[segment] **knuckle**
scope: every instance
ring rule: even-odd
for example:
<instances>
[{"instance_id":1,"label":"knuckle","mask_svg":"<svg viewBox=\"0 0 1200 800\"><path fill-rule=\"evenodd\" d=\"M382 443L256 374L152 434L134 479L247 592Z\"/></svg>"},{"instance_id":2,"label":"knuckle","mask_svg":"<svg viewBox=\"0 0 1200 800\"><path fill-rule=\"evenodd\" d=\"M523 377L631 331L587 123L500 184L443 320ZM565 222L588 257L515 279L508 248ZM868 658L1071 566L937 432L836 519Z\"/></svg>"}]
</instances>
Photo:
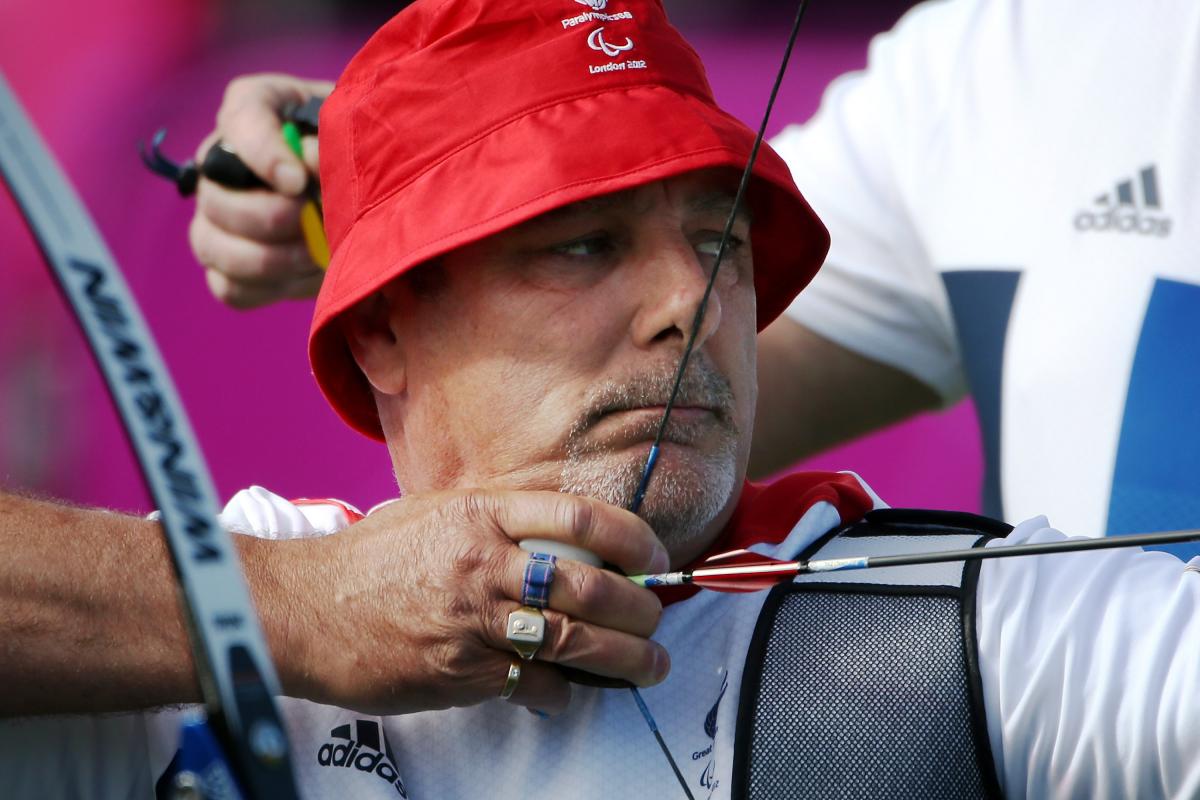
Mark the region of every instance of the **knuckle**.
<instances>
[{"instance_id":1,"label":"knuckle","mask_svg":"<svg viewBox=\"0 0 1200 800\"><path fill-rule=\"evenodd\" d=\"M195 196L195 208L193 219L203 219L208 220L211 224L214 220L214 200L209 179L202 176L197 184Z\"/></svg>"},{"instance_id":2,"label":"knuckle","mask_svg":"<svg viewBox=\"0 0 1200 800\"><path fill-rule=\"evenodd\" d=\"M453 527L459 529L462 534L480 537L498 532L503 530L502 518L500 505L503 501L499 495L483 490L474 490L454 495L453 501L445 508Z\"/></svg>"},{"instance_id":3,"label":"knuckle","mask_svg":"<svg viewBox=\"0 0 1200 800\"><path fill-rule=\"evenodd\" d=\"M565 615L555 614L551 618L548 614L548 633L552 632L545 642L550 645L550 653L557 659L566 659L577 656L586 650L587 634L587 626Z\"/></svg>"},{"instance_id":4,"label":"knuckle","mask_svg":"<svg viewBox=\"0 0 1200 800\"><path fill-rule=\"evenodd\" d=\"M443 606L444 612L448 619L458 621L469 619L475 610L474 604L460 591L452 591L448 593L447 598Z\"/></svg>"},{"instance_id":5,"label":"knuckle","mask_svg":"<svg viewBox=\"0 0 1200 800\"><path fill-rule=\"evenodd\" d=\"M231 127L231 118L237 115L241 102L240 93L236 85L236 81L241 79L236 79L227 88L224 98L216 114L216 132L220 135Z\"/></svg>"},{"instance_id":6,"label":"knuckle","mask_svg":"<svg viewBox=\"0 0 1200 800\"><path fill-rule=\"evenodd\" d=\"M210 240L206 233L206 223L198 210L196 215L192 219L188 229L189 243L195 257L200 264L206 267L212 267L214 263Z\"/></svg>"},{"instance_id":7,"label":"knuckle","mask_svg":"<svg viewBox=\"0 0 1200 800\"><path fill-rule=\"evenodd\" d=\"M489 555L486 548L479 543L474 541L459 541L450 554L449 569L453 581L460 582L477 577L489 563Z\"/></svg>"},{"instance_id":8,"label":"knuckle","mask_svg":"<svg viewBox=\"0 0 1200 800\"><path fill-rule=\"evenodd\" d=\"M195 152L194 157L198 163L202 163L212 145L219 139L219 132L214 130L202 139ZM202 180L201 187L198 191L198 195L203 192L203 182Z\"/></svg>"},{"instance_id":9,"label":"knuckle","mask_svg":"<svg viewBox=\"0 0 1200 800\"><path fill-rule=\"evenodd\" d=\"M306 246L301 242L268 245L267 264L264 278L269 277L272 291L280 296L286 293L291 282L300 277L304 272L307 265L311 263L307 256Z\"/></svg>"},{"instance_id":10,"label":"knuckle","mask_svg":"<svg viewBox=\"0 0 1200 800\"><path fill-rule=\"evenodd\" d=\"M243 88L247 80L248 76L244 75L239 75L230 80L226 86L225 93L226 98L237 95Z\"/></svg>"},{"instance_id":11,"label":"knuckle","mask_svg":"<svg viewBox=\"0 0 1200 800\"><path fill-rule=\"evenodd\" d=\"M288 230L295 224L300 208L300 202L283 200L282 198L270 197L268 201L264 203L261 214L263 226L269 234Z\"/></svg>"},{"instance_id":12,"label":"knuckle","mask_svg":"<svg viewBox=\"0 0 1200 800\"><path fill-rule=\"evenodd\" d=\"M651 595L652 603L648 616L652 626L651 631L656 630L661 621L664 609L661 600L655 595Z\"/></svg>"},{"instance_id":13,"label":"knuckle","mask_svg":"<svg viewBox=\"0 0 1200 800\"><path fill-rule=\"evenodd\" d=\"M630 628L631 632L648 638L657 628L660 623L663 611L661 603L652 595L649 603L642 604L638 607L637 612L632 618L633 623Z\"/></svg>"},{"instance_id":14,"label":"knuckle","mask_svg":"<svg viewBox=\"0 0 1200 800\"><path fill-rule=\"evenodd\" d=\"M274 251L271 247L255 243L247 247L237 266L237 273L247 279L253 280L265 278L270 275L274 261Z\"/></svg>"},{"instance_id":15,"label":"knuckle","mask_svg":"<svg viewBox=\"0 0 1200 800\"><path fill-rule=\"evenodd\" d=\"M665 666L667 666L665 652L658 646L651 642L647 642L641 653L636 667L639 675L644 677L647 682L658 682Z\"/></svg>"},{"instance_id":16,"label":"knuckle","mask_svg":"<svg viewBox=\"0 0 1200 800\"><path fill-rule=\"evenodd\" d=\"M222 108L227 105L235 105L254 93L261 76L257 74L240 75L230 80L225 89Z\"/></svg>"},{"instance_id":17,"label":"knuckle","mask_svg":"<svg viewBox=\"0 0 1200 800\"><path fill-rule=\"evenodd\" d=\"M206 271L206 280L210 293L219 301L228 307L237 310L245 310L255 308L258 304L253 295L247 292L226 276L216 270L210 269Z\"/></svg>"},{"instance_id":18,"label":"knuckle","mask_svg":"<svg viewBox=\"0 0 1200 800\"><path fill-rule=\"evenodd\" d=\"M485 495L480 492L471 491L455 496L448 508L450 512L462 522L473 523L484 517L486 513L486 504Z\"/></svg>"},{"instance_id":19,"label":"knuckle","mask_svg":"<svg viewBox=\"0 0 1200 800\"><path fill-rule=\"evenodd\" d=\"M222 274L214 270L208 269L205 274L207 285L211 294L217 299L224 303L231 303L234 299L235 292L230 281Z\"/></svg>"},{"instance_id":20,"label":"knuckle","mask_svg":"<svg viewBox=\"0 0 1200 800\"><path fill-rule=\"evenodd\" d=\"M603 574L597 570L590 568L584 567L579 569L574 569L567 573L569 590L574 595L579 606L591 610L601 607L608 602L610 593Z\"/></svg>"},{"instance_id":21,"label":"knuckle","mask_svg":"<svg viewBox=\"0 0 1200 800\"><path fill-rule=\"evenodd\" d=\"M558 504L558 521L564 531L568 533L581 544L585 544L592 526L595 512L593 504L586 499L562 495L564 501Z\"/></svg>"},{"instance_id":22,"label":"knuckle","mask_svg":"<svg viewBox=\"0 0 1200 800\"><path fill-rule=\"evenodd\" d=\"M439 674L447 678L460 678L477 665L480 660L475 648L466 641L460 638L451 638L430 649L432 667Z\"/></svg>"}]
</instances>

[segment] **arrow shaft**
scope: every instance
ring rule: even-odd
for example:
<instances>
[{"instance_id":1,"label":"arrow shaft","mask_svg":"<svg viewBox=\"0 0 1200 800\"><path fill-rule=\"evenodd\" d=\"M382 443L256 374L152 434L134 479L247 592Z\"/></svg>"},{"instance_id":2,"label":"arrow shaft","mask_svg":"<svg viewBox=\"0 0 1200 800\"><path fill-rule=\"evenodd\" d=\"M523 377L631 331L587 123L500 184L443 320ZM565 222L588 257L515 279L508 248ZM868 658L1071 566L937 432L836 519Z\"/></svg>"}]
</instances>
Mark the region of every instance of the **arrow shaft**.
<instances>
[{"instance_id":1,"label":"arrow shaft","mask_svg":"<svg viewBox=\"0 0 1200 800\"><path fill-rule=\"evenodd\" d=\"M764 557L759 563L703 567L692 570L658 574L630 576L630 581L647 588L694 584L707 589L737 592L765 589L801 574L817 574L829 572L1020 557L1179 543L1200 540L1200 529L1126 535L982 548L970 548L920 553L874 556L855 556L832 559L819 559L806 562L780 561Z\"/></svg>"},{"instance_id":2,"label":"arrow shaft","mask_svg":"<svg viewBox=\"0 0 1200 800\"><path fill-rule=\"evenodd\" d=\"M809 561L801 572L815 573L820 572L966 561L1078 552L1186 542L1200 539L1200 530L1182 530L1158 533L1125 535L995 547L963 549L923 553Z\"/></svg>"}]
</instances>

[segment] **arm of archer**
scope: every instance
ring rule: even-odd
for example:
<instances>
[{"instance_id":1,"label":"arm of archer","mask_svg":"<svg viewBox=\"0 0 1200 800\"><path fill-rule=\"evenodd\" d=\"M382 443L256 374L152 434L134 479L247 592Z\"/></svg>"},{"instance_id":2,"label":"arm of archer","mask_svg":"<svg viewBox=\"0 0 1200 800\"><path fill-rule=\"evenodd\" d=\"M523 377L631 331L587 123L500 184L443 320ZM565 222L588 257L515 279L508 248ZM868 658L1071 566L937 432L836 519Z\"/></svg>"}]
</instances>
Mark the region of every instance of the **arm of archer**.
<instances>
[{"instance_id":1,"label":"arm of archer","mask_svg":"<svg viewBox=\"0 0 1200 800\"><path fill-rule=\"evenodd\" d=\"M0 492L0 663L0 717L128 710L200 700L171 568L159 525L143 519L99 510L75 508ZM276 643L266 619L268 610L277 606L278 577L265 567L266 543L237 536L237 544L273 650Z\"/></svg>"},{"instance_id":2,"label":"arm of archer","mask_svg":"<svg viewBox=\"0 0 1200 800\"><path fill-rule=\"evenodd\" d=\"M759 392L750 468L752 479L769 475L819 451L926 410L938 407L939 400L935 391L917 379L893 367L865 357L820 336L785 316L771 324L759 337Z\"/></svg>"}]
</instances>

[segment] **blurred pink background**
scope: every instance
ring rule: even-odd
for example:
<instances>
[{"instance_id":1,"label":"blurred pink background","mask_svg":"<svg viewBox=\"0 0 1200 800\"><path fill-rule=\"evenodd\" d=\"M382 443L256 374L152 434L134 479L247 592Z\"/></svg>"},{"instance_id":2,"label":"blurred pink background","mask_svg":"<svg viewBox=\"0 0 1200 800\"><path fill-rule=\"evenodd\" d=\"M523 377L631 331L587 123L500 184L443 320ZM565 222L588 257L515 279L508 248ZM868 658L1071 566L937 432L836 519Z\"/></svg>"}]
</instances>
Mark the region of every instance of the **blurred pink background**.
<instances>
[{"instance_id":1,"label":"blurred pink background","mask_svg":"<svg viewBox=\"0 0 1200 800\"><path fill-rule=\"evenodd\" d=\"M0 35L0 66L85 199L141 304L190 413L222 498L255 482L286 496L332 496L366 507L397 494L384 448L347 430L324 405L308 370L304 346L311 303L297 302L253 312L234 312L212 301L186 243L191 203L141 166L135 146L163 125L170 130L163 150L182 160L209 130L226 81L245 71L282 70L310 76L334 76L370 31L370 22L352 20L322 2L222 4L200 0L113 0L83 4L61 0L7 0ZM101 380L8 195L0 191L0 247L4 254L0 301L0 487L143 513L150 502ZM981 465L974 412L967 402L942 414L928 415L811 459L800 467L857 470L890 504L977 510ZM761 0L740 7L678 3L680 22L707 64L718 101L756 127L786 38L789 10ZM808 14L769 131L811 116L829 79L864 64L867 38L895 21L905 2L862 3L852 12L818 0ZM365 16L381 21L377 7Z\"/></svg>"}]
</instances>

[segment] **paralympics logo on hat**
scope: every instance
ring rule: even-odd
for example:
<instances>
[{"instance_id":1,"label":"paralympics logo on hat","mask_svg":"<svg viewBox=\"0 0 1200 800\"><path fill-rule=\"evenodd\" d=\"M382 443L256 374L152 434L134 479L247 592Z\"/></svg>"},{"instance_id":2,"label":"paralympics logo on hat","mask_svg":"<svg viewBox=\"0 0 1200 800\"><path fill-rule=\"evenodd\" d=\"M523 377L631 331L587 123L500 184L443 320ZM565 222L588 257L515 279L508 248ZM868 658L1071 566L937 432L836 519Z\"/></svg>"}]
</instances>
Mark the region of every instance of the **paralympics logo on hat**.
<instances>
[{"instance_id":1,"label":"paralympics logo on hat","mask_svg":"<svg viewBox=\"0 0 1200 800\"><path fill-rule=\"evenodd\" d=\"M317 301L308 350L315 376L328 401L349 425L372 438L383 439L370 387L357 368L337 323L339 316L395 278L428 260L568 204L712 166L745 169L755 133L716 106L699 57L667 20L660 0L419 0L384 25L351 61L322 110L319 129L325 221L333 257ZM817 271L828 249L828 234L796 187L782 158L764 144L757 160L749 193L759 330L780 314Z\"/></svg>"}]
</instances>

